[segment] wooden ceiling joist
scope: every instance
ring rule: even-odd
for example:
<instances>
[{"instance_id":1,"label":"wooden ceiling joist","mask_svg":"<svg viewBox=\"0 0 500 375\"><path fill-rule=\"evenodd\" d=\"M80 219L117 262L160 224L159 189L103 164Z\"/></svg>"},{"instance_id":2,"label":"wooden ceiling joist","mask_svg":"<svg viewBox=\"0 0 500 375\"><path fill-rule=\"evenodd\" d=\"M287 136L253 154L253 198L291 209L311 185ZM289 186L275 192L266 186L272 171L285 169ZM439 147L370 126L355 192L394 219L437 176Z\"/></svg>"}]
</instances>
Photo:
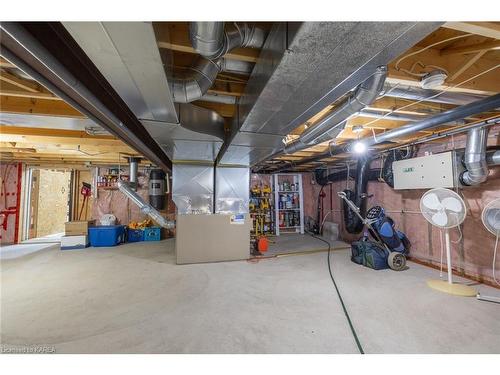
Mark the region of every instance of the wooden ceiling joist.
<instances>
[{"instance_id":1,"label":"wooden ceiling joist","mask_svg":"<svg viewBox=\"0 0 500 375\"><path fill-rule=\"evenodd\" d=\"M20 78L3 70L0 70L0 80L8 83L29 92L35 93L40 92L40 85L32 81Z\"/></svg>"},{"instance_id":2,"label":"wooden ceiling joist","mask_svg":"<svg viewBox=\"0 0 500 375\"><path fill-rule=\"evenodd\" d=\"M482 43L463 46L446 48L440 51L441 56L464 54L474 53L482 51L496 50L500 49L500 40L493 40L495 41L490 41Z\"/></svg>"},{"instance_id":3,"label":"wooden ceiling joist","mask_svg":"<svg viewBox=\"0 0 500 375\"><path fill-rule=\"evenodd\" d=\"M17 113L26 114L45 115L69 117L84 118L85 116L63 101L59 101L50 99L44 99L27 97L0 95L0 107L2 112Z\"/></svg>"},{"instance_id":4,"label":"wooden ceiling joist","mask_svg":"<svg viewBox=\"0 0 500 375\"><path fill-rule=\"evenodd\" d=\"M448 22L443 25L443 27L459 31L483 36L496 39L500 39L500 22Z\"/></svg>"}]
</instances>

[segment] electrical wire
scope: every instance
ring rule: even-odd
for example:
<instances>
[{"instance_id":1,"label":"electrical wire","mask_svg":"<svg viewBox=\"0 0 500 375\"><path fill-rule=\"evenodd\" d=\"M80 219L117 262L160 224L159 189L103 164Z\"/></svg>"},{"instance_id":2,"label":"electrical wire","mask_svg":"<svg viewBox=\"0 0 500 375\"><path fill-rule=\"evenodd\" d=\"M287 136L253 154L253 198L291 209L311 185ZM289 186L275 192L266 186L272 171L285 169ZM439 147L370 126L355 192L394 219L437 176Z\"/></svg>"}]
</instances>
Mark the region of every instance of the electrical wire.
<instances>
[{"instance_id":1,"label":"electrical wire","mask_svg":"<svg viewBox=\"0 0 500 375\"><path fill-rule=\"evenodd\" d=\"M365 354L365 353L358 337L355 329L344 302L339 289L332 272L331 265L330 257L331 251L331 244L327 241L308 232L312 237L317 239L327 244L328 246L327 258L328 268L329 274L336 291L338 297L340 301L343 311L348 323L350 329L352 333L358 349L360 354Z\"/></svg>"},{"instance_id":2,"label":"electrical wire","mask_svg":"<svg viewBox=\"0 0 500 375\"><path fill-rule=\"evenodd\" d=\"M395 69L399 71L400 70L408 74L415 76L423 76L413 72L413 68L414 69L416 65L420 65L425 69L426 65L420 61L415 62L409 70L401 68L399 66L401 62L409 57L416 55L440 44L450 41L468 37L474 35L469 33L470 34L465 34L445 39L427 46L421 49L406 55L402 57L397 61L395 65ZM433 67L442 70L446 72L446 70L440 67L432 65L427 65L429 67Z\"/></svg>"}]
</instances>

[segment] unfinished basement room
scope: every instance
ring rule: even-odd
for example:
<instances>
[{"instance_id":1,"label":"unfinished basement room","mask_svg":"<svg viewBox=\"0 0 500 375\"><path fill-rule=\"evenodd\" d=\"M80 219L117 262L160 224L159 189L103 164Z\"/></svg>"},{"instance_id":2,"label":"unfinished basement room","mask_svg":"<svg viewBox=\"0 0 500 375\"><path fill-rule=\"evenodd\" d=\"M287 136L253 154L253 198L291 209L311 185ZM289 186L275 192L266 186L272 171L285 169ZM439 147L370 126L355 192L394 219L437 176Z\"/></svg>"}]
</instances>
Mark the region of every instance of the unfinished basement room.
<instances>
[{"instance_id":1,"label":"unfinished basement room","mask_svg":"<svg viewBox=\"0 0 500 375\"><path fill-rule=\"evenodd\" d=\"M240 20L244 14L221 21L191 16L187 7L181 20L139 21L1 21L0 26L0 164L1 354L497 354L500 349L500 21L446 21L446 14L438 14L444 21L300 21Z\"/></svg>"}]
</instances>

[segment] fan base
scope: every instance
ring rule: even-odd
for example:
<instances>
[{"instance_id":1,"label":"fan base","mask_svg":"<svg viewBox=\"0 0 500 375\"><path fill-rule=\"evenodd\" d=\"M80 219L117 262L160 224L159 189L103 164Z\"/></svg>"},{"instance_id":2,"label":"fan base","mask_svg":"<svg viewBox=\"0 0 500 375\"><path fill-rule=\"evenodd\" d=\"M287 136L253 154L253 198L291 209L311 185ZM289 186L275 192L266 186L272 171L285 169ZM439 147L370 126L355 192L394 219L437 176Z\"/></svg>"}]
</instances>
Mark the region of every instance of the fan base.
<instances>
[{"instance_id":1,"label":"fan base","mask_svg":"<svg viewBox=\"0 0 500 375\"><path fill-rule=\"evenodd\" d=\"M431 288L437 290L441 292L450 294L458 296L470 297L474 297L477 295L477 291L473 288L469 286L461 284L453 283L451 284L446 281L442 280L428 280L427 285Z\"/></svg>"}]
</instances>

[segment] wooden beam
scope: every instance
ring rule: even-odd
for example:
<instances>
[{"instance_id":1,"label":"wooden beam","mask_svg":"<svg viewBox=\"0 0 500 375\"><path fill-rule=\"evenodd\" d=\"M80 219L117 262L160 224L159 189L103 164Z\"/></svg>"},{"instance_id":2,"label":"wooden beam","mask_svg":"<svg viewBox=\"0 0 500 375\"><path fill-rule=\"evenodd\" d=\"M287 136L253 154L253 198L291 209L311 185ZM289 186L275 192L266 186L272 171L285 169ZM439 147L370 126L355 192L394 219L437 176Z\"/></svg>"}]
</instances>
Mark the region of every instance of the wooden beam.
<instances>
[{"instance_id":1,"label":"wooden beam","mask_svg":"<svg viewBox=\"0 0 500 375\"><path fill-rule=\"evenodd\" d=\"M0 111L3 112L27 114L45 115L69 117L84 118L86 117L63 101L59 101L50 99L36 99L23 97L7 96L2 95L0 98Z\"/></svg>"},{"instance_id":2,"label":"wooden beam","mask_svg":"<svg viewBox=\"0 0 500 375\"><path fill-rule=\"evenodd\" d=\"M185 23L177 22L179 23L155 23L155 29L157 32L157 39L158 47L182 52L196 54L196 52L193 48L189 39L189 27L187 22ZM248 48L237 48L226 54L224 58L250 62L257 62L260 52L260 50Z\"/></svg>"},{"instance_id":3,"label":"wooden beam","mask_svg":"<svg viewBox=\"0 0 500 375\"><path fill-rule=\"evenodd\" d=\"M237 92L221 90L214 89L210 89L209 88L208 93L219 95L224 95L231 96L240 97L244 94L241 92Z\"/></svg>"},{"instance_id":4,"label":"wooden beam","mask_svg":"<svg viewBox=\"0 0 500 375\"><path fill-rule=\"evenodd\" d=\"M97 162L114 164L118 164L119 162L124 163L124 158L120 159L118 154L104 154L91 156L82 154L81 155L73 155L57 153L58 154L24 153L20 152L2 151L1 154L2 159L37 162L39 161L48 162L50 161L55 162ZM138 156L136 153L132 156Z\"/></svg>"},{"instance_id":5,"label":"wooden beam","mask_svg":"<svg viewBox=\"0 0 500 375\"><path fill-rule=\"evenodd\" d=\"M124 143L113 136L103 135L90 135L85 132L86 131L58 129L53 129L30 127L23 127L4 125L0 125L0 141L9 142L55 143L74 144L105 145L123 145Z\"/></svg>"},{"instance_id":6,"label":"wooden beam","mask_svg":"<svg viewBox=\"0 0 500 375\"><path fill-rule=\"evenodd\" d=\"M500 39L500 23L496 22L448 22L443 25L443 27L467 33L470 33L487 37L496 39Z\"/></svg>"},{"instance_id":7,"label":"wooden beam","mask_svg":"<svg viewBox=\"0 0 500 375\"><path fill-rule=\"evenodd\" d=\"M498 72L500 66L498 60L486 58L489 54L484 56L480 59L463 74L459 82L450 82L446 81L444 85L438 88L456 92L465 92L486 95L492 95L498 92L498 87L500 87L500 75ZM456 59L453 55L442 56L439 50L433 49L429 49L404 59L401 63L399 67L409 69L419 61L426 65L432 65L441 67L451 73L455 72L462 67L463 63L460 59ZM393 84L409 85L419 87L420 85L420 79L395 68L395 61L388 65L388 75L387 82ZM422 48L416 47L412 47L405 55L419 50ZM458 87L453 87L462 82L465 82ZM491 52L492 55L497 52ZM420 72L417 68L415 71Z\"/></svg>"},{"instance_id":8,"label":"wooden beam","mask_svg":"<svg viewBox=\"0 0 500 375\"><path fill-rule=\"evenodd\" d=\"M40 92L40 85L33 81L31 81L17 77L3 70L0 70L0 80L6 82L10 84L18 87L24 90L34 93Z\"/></svg>"},{"instance_id":9,"label":"wooden beam","mask_svg":"<svg viewBox=\"0 0 500 375\"><path fill-rule=\"evenodd\" d=\"M17 67L6 60L4 58L0 57L0 68L15 68Z\"/></svg>"},{"instance_id":10,"label":"wooden beam","mask_svg":"<svg viewBox=\"0 0 500 375\"><path fill-rule=\"evenodd\" d=\"M3 86L0 89L0 96L5 96L18 97L38 99L56 100L61 101L62 99L56 96L55 96L49 92L30 92L18 90L14 90L4 89Z\"/></svg>"},{"instance_id":11,"label":"wooden beam","mask_svg":"<svg viewBox=\"0 0 500 375\"><path fill-rule=\"evenodd\" d=\"M440 51L440 55L443 56L461 54L465 54L474 53L485 50L486 51L491 50L495 50L500 49L500 40L491 41L487 42L464 46L458 47L454 47L446 48Z\"/></svg>"},{"instance_id":12,"label":"wooden beam","mask_svg":"<svg viewBox=\"0 0 500 375\"><path fill-rule=\"evenodd\" d=\"M469 58L464 65L451 75L448 79L449 83L454 81L468 69L487 52L487 50L483 50L478 52L474 55Z\"/></svg>"},{"instance_id":13,"label":"wooden beam","mask_svg":"<svg viewBox=\"0 0 500 375\"><path fill-rule=\"evenodd\" d=\"M39 152L52 153L81 153L83 154L87 152L92 154L97 153L128 153L126 154L137 153L125 144L102 144L97 141L91 142L87 142L87 141L75 143L70 142L66 143L38 142L29 142L29 139L23 139L23 142L0 141L0 147L6 149L18 150L29 149L33 149Z\"/></svg>"}]
</instances>

